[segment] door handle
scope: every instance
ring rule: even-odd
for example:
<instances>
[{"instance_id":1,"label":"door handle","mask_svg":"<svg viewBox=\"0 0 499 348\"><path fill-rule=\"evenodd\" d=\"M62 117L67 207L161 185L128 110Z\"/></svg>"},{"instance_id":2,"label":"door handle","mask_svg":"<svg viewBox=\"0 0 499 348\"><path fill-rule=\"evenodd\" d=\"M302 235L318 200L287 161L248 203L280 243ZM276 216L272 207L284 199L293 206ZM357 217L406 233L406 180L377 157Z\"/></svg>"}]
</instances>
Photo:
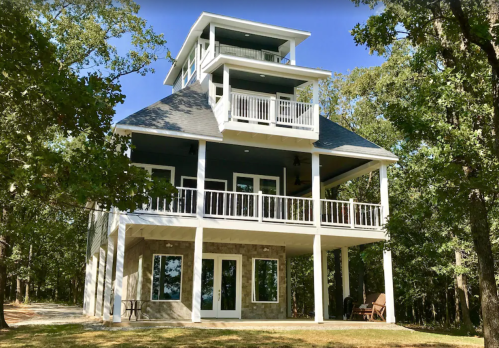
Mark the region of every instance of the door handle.
<instances>
[{"instance_id":1,"label":"door handle","mask_svg":"<svg viewBox=\"0 0 499 348\"><path fill-rule=\"evenodd\" d=\"M218 291L218 301L220 301L221 296L221 292L219 289Z\"/></svg>"}]
</instances>

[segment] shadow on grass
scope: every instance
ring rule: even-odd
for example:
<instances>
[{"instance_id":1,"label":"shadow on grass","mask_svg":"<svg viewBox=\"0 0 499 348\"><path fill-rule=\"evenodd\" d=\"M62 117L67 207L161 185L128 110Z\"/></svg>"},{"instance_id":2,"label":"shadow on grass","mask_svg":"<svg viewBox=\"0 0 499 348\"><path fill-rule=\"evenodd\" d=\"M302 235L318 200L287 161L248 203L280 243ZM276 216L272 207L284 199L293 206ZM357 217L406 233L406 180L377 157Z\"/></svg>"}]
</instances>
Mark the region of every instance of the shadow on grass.
<instances>
[{"instance_id":1,"label":"shadow on grass","mask_svg":"<svg viewBox=\"0 0 499 348\"><path fill-rule=\"evenodd\" d=\"M146 329L123 331L95 331L78 324L66 325L26 326L0 332L0 347L16 348L21 347L121 347L225 347L276 347L283 348L308 347L414 347L418 348L427 347L461 347L465 344L459 342L451 343L441 342L433 337L406 339L411 335L421 335L407 331L360 330L314 331L269 331L189 329L185 328L165 329Z\"/></svg>"}]
</instances>

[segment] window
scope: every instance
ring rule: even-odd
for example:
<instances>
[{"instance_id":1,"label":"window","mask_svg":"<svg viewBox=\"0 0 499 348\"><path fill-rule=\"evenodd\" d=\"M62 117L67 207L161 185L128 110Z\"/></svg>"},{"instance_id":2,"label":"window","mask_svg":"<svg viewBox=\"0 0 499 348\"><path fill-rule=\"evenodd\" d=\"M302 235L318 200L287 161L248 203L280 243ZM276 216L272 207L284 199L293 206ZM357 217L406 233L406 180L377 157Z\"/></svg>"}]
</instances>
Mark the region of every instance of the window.
<instances>
[{"instance_id":1,"label":"window","mask_svg":"<svg viewBox=\"0 0 499 348\"><path fill-rule=\"evenodd\" d=\"M234 173L234 191L239 192L256 193L261 190L263 194L274 195L279 195L279 177L259 175L250 174Z\"/></svg>"},{"instance_id":2,"label":"window","mask_svg":"<svg viewBox=\"0 0 499 348\"><path fill-rule=\"evenodd\" d=\"M253 263L252 302L278 302L278 259L257 259L253 259Z\"/></svg>"},{"instance_id":3,"label":"window","mask_svg":"<svg viewBox=\"0 0 499 348\"><path fill-rule=\"evenodd\" d=\"M182 255L153 255L153 265L152 288L152 292L151 299L154 301L180 301L181 297L182 267Z\"/></svg>"}]
</instances>

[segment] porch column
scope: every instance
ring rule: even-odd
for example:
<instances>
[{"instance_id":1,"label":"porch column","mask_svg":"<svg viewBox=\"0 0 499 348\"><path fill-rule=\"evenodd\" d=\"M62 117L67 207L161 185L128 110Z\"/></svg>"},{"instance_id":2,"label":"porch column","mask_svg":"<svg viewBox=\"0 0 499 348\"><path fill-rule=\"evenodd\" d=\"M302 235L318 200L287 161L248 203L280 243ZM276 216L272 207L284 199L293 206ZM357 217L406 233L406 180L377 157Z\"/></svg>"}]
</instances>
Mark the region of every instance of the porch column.
<instances>
[{"instance_id":1,"label":"porch column","mask_svg":"<svg viewBox=\"0 0 499 348\"><path fill-rule=\"evenodd\" d=\"M320 158L318 153L312 153L312 185L313 211L313 219L315 226L320 227L321 223L320 198L321 193L320 174Z\"/></svg>"},{"instance_id":2,"label":"porch column","mask_svg":"<svg viewBox=\"0 0 499 348\"><path fill-rule=\"evenodd\" d=\"M88 316L89 312L89 302L90 296L89 294L90 290L91 270L91 262L92 258L89 258L86 263L86 267L85 272L86 276L85 277L84 298L83 305L83 314Z\"/></svg>"},{"instance_id":3,"label":"porch column","mask_svg":"<svg viewBox=\"0 0 499 348\"><path fill-rule=\"evenodd\" d=\"M322 272L323 294L323 311L324 319L329 319L329 292L328 271L328 255L327 251L323 251L322 254Z\"/></svg>"},{"instance_id":4,"label":"porch column","mask_svg":"<svg viewBox=\"0 0 499 348\"><path fill-rule=\"evenodd\" d=\"M215 54L215 25L212 23L210 23L209 42L209 48L211 51L211 57L214 58Z\"/></svg>"},{"instance_id":5,"label":"porch column","mask_svg":"<svg viewBox=\"0 0 499 348\"><path fill-rule=\"evenodd\" d=\"M383 250L383 261L385 285L386 305L386 323L395 323L394 299L392 267L391 250ZM380 191L382 210L382 222L385 224L389 215L389 205L388 186L387 167L384 163L379 169L380 179ZM387 241L389 238L387 234Z\"/></svg>"},{"instance_id":6,"label":"porch column","mask_svg":"<svg viewBox=\"0 0 499 348\"><path fill-rule=\"evenodd\" d=\"M204 215L204 194L205 180L206 158L206 141L202 140L199 140L198 151L197 177L197 185L196 214L198 219L202 219Z\"/></svg>"},{"instance_id":7,"label":"porch column","mask_svg":"<svg viewBox=\"0 0 499 348\"><path fill-rule=\"evenodd\" d=\"M229 74L229 67L225 64L223 67L223 95L222 97L224 105L223 104L224 112L224 121L228 123L229 117L229 113L230 107L229 109L230 95Z\"/></svg>"},{"instance_id":8,"label":"porch column","mask_svg":"<svg viewBox=\"0 0 499 348\"><path fill-rule=\"evenodd\" d=\"M106 263L105 286L104 294L104 298L103 321L109 321L110 317L111 299L112 285L113 263L115 243L115 238L111 236L108 236L107 254Z\"/></svg>"},{"instance_id":9,"label":"porch column","mask_svg":"<svg viewBox=\"0 0 499 348\"><path fill-rule=\"evenodd\" d=\"M286 281L287 301L287 317L292 317L292 309L291 304L292 306L292 301L291 295L292 297L291 290L291 258L288 257L286 260Z\"/></svg>"},{"instance_id":10,"label":"porch column","mask_svg":"<svg viewBox=\"0 0 499 348\"><path fill-rule=\"evenodd\" d=\"M95 310L96 304L95 306L96 294L96 282L98 266L98 258L97 254L92 256L91 275L90 286L89 297L90 295L89 304L89 308L87 312L87 314L91 316L95 316Z\"/></svg>"},{"instance_id":11,"label":"porch column","mask_svg":"<svg viewBox=\"0 0 499 348\"><path fill-rule=\"evenodd\" d=\"M201 322L201 293L202 271L203 240L203 227L197 227L196 232L195 238L194 257L194 263L193 288L192 311L192 322L197 323Z\"/></svg>"},{"instance_id":12,"label":"porch column","mask_svg":"<svg viewBox=\"0 0 499 348\"><path fill-rule=\"evenodd\" d=\"M313 82L313 111L314 129L315 133L319 133L319 124L320 120L319 111L319 88L318 81L316 80L314 81Z\"/></svg>"},{"instance_id":13,"label":"porch column","mask_svg":"<svg viewBox=\"0 0 499 348\"><path fill-rule=\"evenodd\" d=\"M103 294L104 282L104 277L106 257L106 251L101 245L99 252L99 262L98 275L97 290L96 311L95 315L98 317L102 317Z\"/></svg>"},{"instance_id":14,"label":"porch column","mask_svg":"<svg viewBox=\"0 0 499 348\"><path fill-rule=\"evenodd\" d=\"M343 296L343 300L347 297L351 296L350 295L349 278L349 264L348 251L348 247L342 247L341 250L341 254L342 274L342 278Z\"/></svg>"},{"instance_id":15,"label":"porch column","mask_svg":"<svg viewBox=\"0 0 499 348\"><path fill-rule=\"evenodd\" d=\"M296 48L295 41L296 40L293 39L289 40L290 46L290 65L296 65Z\"/></svg>"},{"instance_id":16,"label":"porch column","mask_svg":"<svg viewBox=\"0 0 499 348\"><path fill-rule=\"evenodd\" d=\"M315 315L315 322L319 323L323 323L323 297L322 293L323 289L322 284L322 268L321 245L321 235L317 233L314 237L313 252L314 281L314 293Z\"/></svg>"},{"instance_id":17,"label":"porch column","mask_svg":"<svg viewBox=\"0 0 499 348\"><path fill-rule=\"evenodd\" d=\"M116 272L115 282L114 297L113 322L121 322L121 306L122 296L123 280L124 262L125 244L126 222L124 217L120 217L118 228L117 245Z\"/></svg>"}]
</instances>

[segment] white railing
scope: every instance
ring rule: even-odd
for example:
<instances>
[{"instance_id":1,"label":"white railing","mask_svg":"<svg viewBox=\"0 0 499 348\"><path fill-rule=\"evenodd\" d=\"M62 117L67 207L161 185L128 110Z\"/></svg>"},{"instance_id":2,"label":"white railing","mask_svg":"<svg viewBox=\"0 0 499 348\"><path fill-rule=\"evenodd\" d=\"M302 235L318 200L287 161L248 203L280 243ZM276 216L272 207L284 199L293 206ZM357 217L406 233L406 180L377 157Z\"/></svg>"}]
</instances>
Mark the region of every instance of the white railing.
<instances>
[{"instance_id":1,"label":"white railing","mask_svg":"<svg viewBox=\"0 0 499 348\"><path fill-rule=\"evenodd\" d=\"M352 226L351 211L351 202L345 201L331 200L321 199L321 216L322 214L321 224L325 225L340 226Z\"/></svg>"},{"instance_id":2,"label":"white railing","mask_svg":"<svg viewBox=\"0 0 499 348\"><path fill-rule=\"evenodd\" d=\"M313 104L309 103L305 103L292 101L282 100L278 100L277 115L277 124L291 126L295 126L314 129L314 114L313 116L314 109Z\"/></svg>"},{"instance_id":3,"label":"white railing","mask_svg":"<svg viewBox=\"0 0 499 348\"><path fill-rule=\"evenodd\" d=\"M382 206L379 204L359 203L355 202L353 205L354 219L354 223L355 227L368 228L380 228L382 225Z\"/></svg>"},{"instance_id":4,"label":"white railing","mask_svg":"<svg viewBox=\"0 0 499 348\"><path fill-rule=\"evenodd\" d=\"M228 218L250 220L258 220L258 194L254 193L236 192L209 190L205 190L205 209L204 216L207 217Z\"/></svg>"},{"instance_id":5,"label":"white railing","mask_svg":"<svg viewBox=\"0 0 499 348\"><path fill-rule=\"evenodd\" d=\"M274 102L268 97L263 97L244 94L236 93L231 93L231 114L232 118L250 121L269 123L271 122L271 110L273 110Z\"/></svg>"},{"instance_id":6,"label":"white railing","mask_svg":"<svg viewBox=\"0 0 499 348\"><path fill-rule=\"evenodd\" d=\"M306 103L284 100L277 100L272 97L265 97L233 92L230 97L230 114L232 119L268 124L274 126L281 126L294 127L312 130L315 128L314 113L314 105L311 103Z\"/></svg>"},{"instance_id":7,"label":"white railing","mask_svg":"<svg viewBox=\"0 0 499 348\"><path fill-rule=\"evenodd\" d=\"M360 203L354 202L352 198L348 201L344 201L321 199L321 225L342 226L353 228L375 228L377 229L382 227L382 207L380 204Z\"/></svg>"},{"instance_id":8,"label":"white railing","mask_svg":"<svg viewBox=\"0 0 499 348\"><path fill-rule=\"evenodd\" d=\"M148 212L182 215L196 215L196 204L197 200L196 198L197 190L193 188L189 188L177 187L177 193L173 193L169 196L149 197L149 203L142 209Z\"/></svg>"},{"instance_id":9,"label":"white railing","mask_svg":"<svg viewBox=\"0 0 499 348\"><path fill-rule=\"evenodd\" d=\"M273 221L293 223L298 223L313 224L313 199L309 198L293 197L273 195L269 195L263 194L261 200L263 209L262 210L262 221Z\"/></svg>"}]
</instances>

